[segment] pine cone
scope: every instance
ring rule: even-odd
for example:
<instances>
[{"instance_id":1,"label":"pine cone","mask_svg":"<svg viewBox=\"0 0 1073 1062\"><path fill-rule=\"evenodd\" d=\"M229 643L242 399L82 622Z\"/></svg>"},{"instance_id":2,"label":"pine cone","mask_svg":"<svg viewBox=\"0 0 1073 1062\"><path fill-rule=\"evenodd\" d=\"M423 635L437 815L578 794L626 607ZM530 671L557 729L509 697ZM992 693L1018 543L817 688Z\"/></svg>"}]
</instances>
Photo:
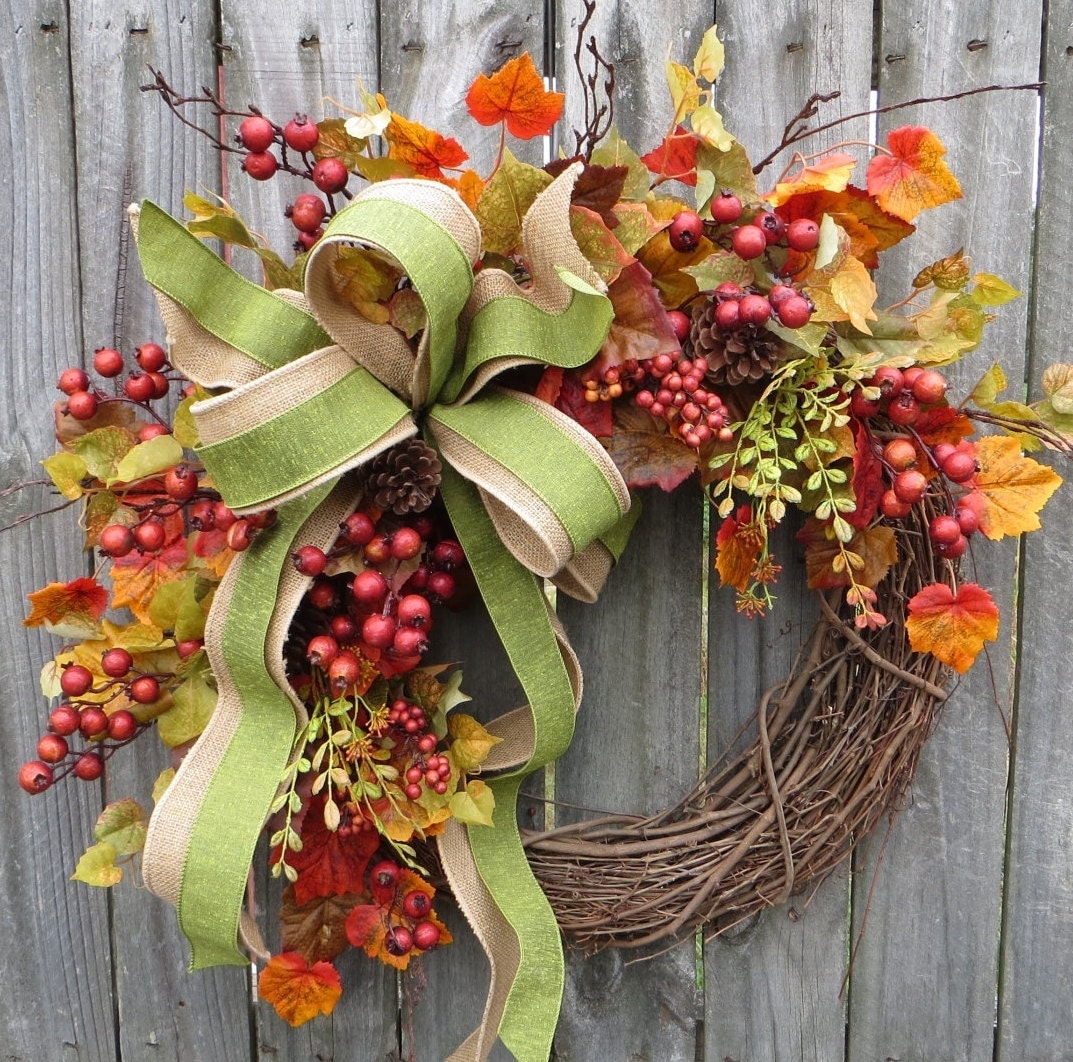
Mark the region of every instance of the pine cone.
<instances>
[{"instance_id":1,"label":"pine cone","mask_svg":"<svg viewBox=\"0 0 1073 1062\"><path fill-rule=\"evenodd\" d=\"M389 510L398 515L423 512L432 504L441 480L441 464L435 451L420 439L414 438L389 449L372 460L366 472L366 490L375 505L382 510Z\"/></svg>"},{"instance_id":2,"label":"pine cone","mask_svg":"<svg viewBox=\"0 0 1073 1062\"><path fill-rule=\"evenodd\" d=\"M767 329L749 324L729 332L720 329L715 318L716 300L709 300L694 308L690 334L684 347L688 356L707 358L709 367L707 378L711 383L735 386L747 381L755 382L772 373L782 357L784 348L781 340Z\"/></svg>"}]
</instances>

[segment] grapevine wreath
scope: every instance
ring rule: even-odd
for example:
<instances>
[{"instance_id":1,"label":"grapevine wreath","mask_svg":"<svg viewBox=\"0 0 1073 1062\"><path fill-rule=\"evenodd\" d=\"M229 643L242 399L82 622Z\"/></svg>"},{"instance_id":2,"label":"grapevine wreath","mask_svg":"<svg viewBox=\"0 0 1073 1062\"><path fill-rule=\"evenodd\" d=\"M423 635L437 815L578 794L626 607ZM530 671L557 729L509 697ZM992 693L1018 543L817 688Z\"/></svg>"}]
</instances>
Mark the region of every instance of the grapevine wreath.
<instances>
[{"instance_id":1,"label":"grapevine wreath","mask_svg":"<svg viewBox=\"0 0 1073 1062\"><path fill-rule=\"evenodd\" d=\"M69 776L94 781L110 757L155 729L177 763L154 786L152 817L131 797L107 805L73 876L109 887L136 858L148 887L175 905L196 967L260 959L259 992L293 1025L332 1011L343 989L332 960L351 945L398 969L451 940L434 909L438 887L450 890L488 952L494 974L484 1022L455 1057L485 1057L497 1033L520 1059L546 1058L564 980L560 930L587 948L642 946L729 927L825 876L902 797L955 672L964 672L999 628L989 592L960 575L968 543L1028 532L1061 478L1024 453L1043 444L1068 453L1073 432L1073 366L1052 366L1034 406L1002 399L1002 371L992 367L962 405L950 401L941 368L976 348L995 308L1018 294L958 252L922 269L902 303L880 310L872 277L882 252L913 234L918 214L961 195L938 138L925 127L899 127L863 161L839 148L794 156L772 181L725 129L712 100L724 53L712 27L690 66L667 64L673 115L663 142L639 157L613 127L613 70L583 33L595 5L587 2L575 56L586 92L587 127L546 167L519 162L505 142L548 135L563 109L526 54L474 82L465 101L473 118L504 133L492 173L477 174L460 143L390 110L383 96L363 94L361 110L317 122L229 110L213 92L187 98L158 74L151 88L178 117L241 158L249 178L310 181L288 210L298 239L292 262L268 248L224 201L187 194L185 223L147 202L130 212L141 266L160 303L167 343L146 342L128 359L108 346L60 376L56 453L43 462L56 491L79 509L98 572L32 593L30 618L66 641L42 674L49 724L19 782L34 794ZM820 617L789 675L760 700L753 744L716 768L676 806L654 817L616 815L523 836L514 812L520 781L566 749L580 698L581 672L544 587L594 601L639 514L632 487L674 489L697 477L718 517L714 566L748 618L770 610L779 573L772 532L794 510ZM464 621L466 602L482 598L529 701L485 725L466 712L462 670L426 659L433 625ZM285 880L280 951L270 955L243 898L261 830L267 831L272 873ZM248 282L202 241L207 237L255 253L265 283ZM779 147L801 143L823 99L808 102Z\"/></svg>"}]
</instances>

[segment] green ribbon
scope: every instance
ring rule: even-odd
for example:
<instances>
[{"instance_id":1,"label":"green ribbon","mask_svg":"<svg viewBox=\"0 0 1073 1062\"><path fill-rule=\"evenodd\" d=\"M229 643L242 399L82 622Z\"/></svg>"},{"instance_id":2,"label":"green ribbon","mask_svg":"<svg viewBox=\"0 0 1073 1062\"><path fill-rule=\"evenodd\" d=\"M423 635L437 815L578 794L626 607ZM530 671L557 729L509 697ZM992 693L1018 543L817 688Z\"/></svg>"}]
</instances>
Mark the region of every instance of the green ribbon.
<instances>
[{"instance_id":1,"label":"green ribbon","mask_svg":"<svg viewBox=\"0 0 1073 1062\"><path fill-rule=\"evenodd\" d=\"M519 295L494 298L471 319L466 345L458 350L459 318L473 285L469 259L453 235L421 210L398 200L361 197L334 217L324 236L379 247L399 261L427 311L428 403L415 414L426 421L426 437L435 440L445 431L471 445L489 465L534 493L563 526L575 553L601 538L616 555L631 525L606 477L571 433L524 398L496 389L463 394L477 370L517 356L568 368L590 361L605 336L614 312L607 298L570 275L570 302L560 314L543 310ZM562 949L553 913L525 860L516 822L516 793L525 775L563 753L572 736L576 702L539 583L502 543L479 490L452 468L445 454L442 494L485 603L531 706L536 740L531 759L511 775L490 782L496 796L495 826L469 828L471 846L482 880L519 937L522 959L499 1032L518 1059L547 1059L564 981ZM253 849L289 754L294 731L293 708L265 669L264 642L281 573L305 521L331 489L328 483L281 507L279 522L244 554L220 649L243 695L243 715L219 769L209 783L192 829L181 881L178 918L192 946L194 967L246 961L236 947L238 917ZM328 386L279 414L201 448L201 457L227 503L235 508L255 508L332 476L334 469L373 450L387 431L406 427L409 407L376 378L375 367L353 365ZM330 339L310 315L239 276L160 209L144 204L137 243L146 277L159 292L181 305L202 328L278 373L300 368L295 359L319 359ZM504 500L487 481L480 486ZM227 402L227 395L202 405Z\"/></svg>"}]
</instances>

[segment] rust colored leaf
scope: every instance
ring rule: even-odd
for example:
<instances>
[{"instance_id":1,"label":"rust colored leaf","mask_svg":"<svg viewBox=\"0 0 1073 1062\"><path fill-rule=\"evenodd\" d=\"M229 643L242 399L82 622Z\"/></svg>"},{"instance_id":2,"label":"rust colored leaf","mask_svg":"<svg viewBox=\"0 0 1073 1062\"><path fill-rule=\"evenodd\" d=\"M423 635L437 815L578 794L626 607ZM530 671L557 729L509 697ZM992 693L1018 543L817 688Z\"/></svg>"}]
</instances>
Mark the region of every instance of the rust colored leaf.
<instances>
[{"instance_id":1,"label":"rust colored leaf","mask_svg":"<svg viewBox=\"0 0 1073 1062\"><path fill-rule=\"evenodd\" d=\"M699 468L698 457L696 453L667 432L659 431L653 422L652 429L624 428L616 426L608 447L610 455L629 487L658 486L666 492L672 491Z\"/></svg>"},{"instance_id":2,"label":"rust colored leaf","mask_svg":"<svg viewBox=\"0 0 1073 1062\"><path fill-rule=\"evenodd\" d=\"M946 150L939 138L925 127L907 126L891 131L887 143L890 154L876 154L869 164L867 172L867 190L884 210L909 223L922 211L963 196L958 182L943 160Z\"/></svg>"},{"instance_id":3,"label":"rust colored leaf","mask_svg":"<svg viewBox=\"0 0 1073 1062\"><path fill-rule=\"evenodd\" d=\"M543 80L528 52L507 62L490 77L481 73L472 84L466 96L466 105L471 114L480 124L488 126L504 121L511 135L524 140L548 134L560 117L564 101L563 93L546 91Z\"/></svg>"},{"instance_id":4,"label":"rust colored leaf","mask_svg":"<svg viewBox=\"0 0 1073 1062\"><path fill-rule=\"evenodd\" d=\"M980 469L975 478L974 485L984 498L980 519L981 529L988 538L994 540L1039 529L1038 514L1063 480L1054 470L1023 455L1019 441L1009 436L990 436L977 441L976 454Z\"/></svg>"},{"instance_id":5,"label":"rust colored leaf","mask_svg":"<svg viewBox=\"0 0 1073 1062\"><path fill-rule=\"evenodd\" d=\"M604 280L610 284L618 277L623 268L637 260L629 254L602 220L599 214L584 207L570 206L571 231L581 251Z\"/></svg>"},{"instance_id":6,"label":"rust colored leaf","mask_svg":"<svg viewBox=\"0 0 1073 1062\"><path fill-rule=\"evenodd\" d=\"M806 544L806 565L808 585L811 589L830 589L850 585L851 579L859 585L874 588L881 582L897 559L897 545L894 529L884 525L859 530L844 548L858 566L850 573L835 566L842 561L843 554L836 540L827 536L825 525L811 517L796 537Z\"/></svg>"},{"instance_id":7,"label":"rust colored leaf","mask_svg":"<svg viewBox=\"0 0 1073 1062\"><path fill-rule=\"evenodd\" d=\"M764 543L763 531L756 526L750 506L744 505L725 519L716 536L717 552L715 566L720 576L720 586L731 586L739 592L744 592L749 584Z\"/></svg>"},{"instance_id":8,"label":"rust colored leaf","mask_svg":"<svg viewBox=\"0 0 1073 1062\"><path fill-rule=\"evenodd\" d=\"M607 167L590 163L585 166L578 178L571 194L571 204L584 207L598 214L609 229L615 229L621 221L613 210L622 196L629 171L626 165ZM568 159L554 159L544 167L555 178L574 162L583 160L576 157Z\"/></svg>"},{"instance_id":9,"label":"rust colored leaf","mask_svg":"<svg viewBox=\"0 0 1073 1062\"><path fill-rule=\"evenodd\" d=\"M697 182L697 152L701 142L697 136L686 129L683 125L679 125L674 132L666 137L661 144L645 155L641 156L641 160L654 175L663 180L676 180L694 187Z\"/></svg>"},{"instance_id":10,"label":"rust colored leaf","mask_svg":"<svg viewBox=\"0 0 1073 1062\"><path fill-rule=\"evenodd\" d=\"M92 577L82 577L65 583L54 582L43 588L28 595L32 608L31 614L23 621L25 626L34 627L46 624L54 626L68 621L91 630L108 607L108 591Z\"/></svg>"},{"instance_id":11,"label":"rust colored leaf","mask_svg":"<svg viewBox=\"0 0 1073 1062\"><path fill-rule=\"evenodd\" d=\"M562 389L565 371L562 367L548 366L544 371L534 393L536 397L550 405L555 405Z\"/></svg>"},{"instance_id":12,"label":"rust colored leaf","mask_svg":"<svg viewBox=\"0 0 1073 1062\"><path fill-rule=\"evenodd\" d=\"M936 583L924 588L909 601L906 627L913 651L930 653L963 675L970 667L986 641L995 641L999 626L999 610L988 592L977 584L967 583L960 586L956 594L945 583Z\"/></svg>"},{"instance_id":13,"label":"rust colored leaf","mask_svg":"<svg viewBox=\"0 0 1073 1062\"><path fill-rule=\"evenodd\" d=\"M183 578L188 560L187 543L182 537L172 539L157 553L140 553L135 551L114 561L110 572L113 582L113 608L129 607L138 619L147 624L151 624L150 606L161 585Z\"/></svg>"},{"instance_id":14,"label":"rust colored leaf","mask_svg":"<svg viewBox=\"0 0 1073 1062\"><path fill-rule=\"evenodd\" d=\"M587 400L581 372L577 370L564 371L559 391L553 404L558 409L576 421L589 432L598 438L606 438L613 434L612 403L608 401L591 402Z\"/></svg>"},{"instance_id":15,"label":"rust colored leaf","mask_svg":"<svg viewBox=\"0 0 1073 1062\"><path fill-rule=\"evenodd\" d=\"M875 452L870 433L862 426L855 427L852 486L856 507L854 511L844 515L849 523L858 528L866 528L875 515L886 486L883 475L883 466Z\"/></svg>"},{"instance_id":16,"label":"rust colored leaf","mask_svg":"<svg viewBox=\"0 0 1073 1062\"><path fill-rule=\"evenodd\" d=\"M320 1014L327 1015L332 1012L342 993L341 980L335 967L330 962L320 961L310 966L301 954L292 951L273 956L258 976L258 990L261 998L271 1003L281 1017L294 1027L301 1025Z\"/></svg>"},{"instance_id":17,"label":"rust colored leaf","mask_svg":"<svg viewBox=\"0 0 1073 1062\"><path fill-rule=\"evenodd\" d=\"M330 960L344 951L348 945L344 924L349 913L362 897L359 893L316 897L302 906L296 902L293 886L288 886L283 893L280 915L282 945L286 950L300 953L309 963Z\"/></svg>"},{"instance_id":18,"label":"rust colored leaf","mask_svg":"<svg viewBox=\"0 0 1073 1062\"><path fill-rule=\"evenodd\" d=\"M206 568L220 579L232 561L237 554L227 546L226 537L226 532L213 528L205 531L198 532L191 536L191 546L193 554L204 562Z\"/></svg>"},{"instance_id":19,"label":"rust colored leaf","mask_svg":"<svg viewBox=\"0 0 1073 1062\"><path fill-rule=\"evenodd\" d=\"M384 135L389 143L389 158L410 164L419 176L437 179L444 178L443 168L453 169L458 167L470 157L454 138L446 138L437 132L394 113Z\"/></svg>"},{"instance_id":20,"label":"rust colored leaf","mask_svg":"<svg viewBox=\"0 0 1073 1062\"><path fill-rule=\"evenodd\" d=\"M339 831L330 831L325 824L323 812L323 797L313 801L301 829L302 850L288 855L288 861L299 874L294 884L295 899L301 907L318 897L343 895L364 890L364 872L379 845L379 835L371 829L341 835Z\"/></svg>"},{"instance_id":21,"label":"rust colored leaf","mask_svg":"<svg viewBox=\"0 0 1073 1062\"><path fill-rule=\"evenodd\" d=\"M665 352L680 357L680 346L655 287L650 272L639 262L635 262L622 270L617 279L609 286L608 295L614 308L615 314L608 336L600 352L599 363L602 367L617 365L628 359L644 360Z\"/></svg>"}]
</instances>

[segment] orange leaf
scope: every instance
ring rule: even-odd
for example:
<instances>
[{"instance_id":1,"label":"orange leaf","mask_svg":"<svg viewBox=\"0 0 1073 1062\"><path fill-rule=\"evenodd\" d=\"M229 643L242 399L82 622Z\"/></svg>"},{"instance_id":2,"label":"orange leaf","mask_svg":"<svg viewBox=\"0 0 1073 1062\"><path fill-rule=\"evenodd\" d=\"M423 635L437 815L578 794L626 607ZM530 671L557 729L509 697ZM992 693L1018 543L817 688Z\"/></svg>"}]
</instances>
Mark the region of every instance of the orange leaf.
<instances>
[{"instance_id":1,"label":"orange leaf","mask_svg":"<svg viewBox=\"0 0 1073 1062\"><path fill-rule=\"evenodd\" d=\"M963 196L958 182L943 160L946 150L939 138L925 127L906 126L892 131L888 137L887 145L891 154L876 154L869 164L867 172L867 190L884 210L910 223L922 211Z\"/></svg>"},{"instance_id":2,"label":"orange leaf","mask_svg":"<svg viewBox=\"0 0 1073 1062\"><path fill-rule=\"evenodd\" d=\"M918 652L928 652L963 675L972 664L986 641L993 641L998 637L999 611L989 593L975 583L962 584L955 595L947 584L935 583L924 588L909 601L906 625L912 649Z\"/></svg>"},{"instance_id":3,"label":"orange leaf","mask_svg":"<svg viewBox=\"0 0 1073 1062\"><path fill-rule=\"evenodd\" d=\"M730 585L739 592L744 592L750 583L755 566L763 546L764 536L762 531L753 520L751 508L745 504L733 515L727 517L721 526L716 537L717 554L715 566L720 576L720 586Z\"/></svg>"},{"instance_id":4,"label":"orange leaf","mask_svg":"<svg viewBox=\"0 0 1073 1062\"><path fill-rule=\"evenodd\" d=\"M40 626L46 623L53 625L66 621L72 621L92 629L106 610L108 603L108 591L92 577L81 577L66 583L53 582L41 590L30 593L28 597L33 607L30 616L23 621L26 627Z\"/></svg>"},{"instance_id":5,"label":"orange leaf","mask_svg":"<svg viewBox=\"0 0 1073 1062\"><path fill-rule=\"evenodd\" d=\"M795 195L808 192L826 191L838 193L844 190L857 163L856 157L838 152L822 157L810 164L804 166L786 179L778 183L772 193L764 198L774 206L780 205Z\"/></svg>"},{"instance_id":6,"label":"orange leaf","mask_svg":"<svg viewBox=\"0 0 1073 1062\"><path fill-rule=\"evenodd\" d=\"M796 537L806 543L806 565L808 585L812 589L828 589L851 585L851 581L860 586L874 588L881 582L897 559L897 547L895 533L892 528L880 525L857 531L851 541L841 550L837 541L827 536L824 525L811 517ZM836 562L844 557L844 551L856 556L862 565L851 572L836 567Z\"/></svg>"},{"instance_id":7,"label":"orange leaf","mask_svg":"<svg viewBox=\"0 0 1073 1062\"><path fill-rule=\"evenodd\" d=\"M1006 436L988 436L976 442L976 455L980 469L973 483L985 500L979 517L981 529L988 538L994 540L1039 529L1041 525L1037 515L1063 480L1053 469L1024 456L1017 438Z\"/></svg>"},{"instance_id":8,"label":"orange leaf","mask_svg":"<svg viewBox=\"0 0 1073 1062\"><path fill-rule=\"evenodd\" d=\"M113 608L129 607L137 618L148 625L152 623L149 607L158 589L163 585L181 578L186 570L188 555L186 542L181 536L156 553L141 553L134 551L114 561L110 572L113 582Z\"/></svg>"},{"instance_id":9,"label":"orange leaf","mask_svg":"<svg viewBox=\"0 0 1073 1062\"><path fill-rule=\"evenodd\" d=\"M561 93L547 91L529 53L525 53L508 62L490 77L480 74L470 87L466 97L466 104L471 114L480 124L488 126L504 121L510 134L522 140L548 134L560 117L565 97Z\"/></svg>"},{"instance_id":10,"label":"orange leaf","mask_svg":"<svg viewBox=\"0 0 1073 1062\"><path fill-rule=\"evenodd\" d=\"M343 993L339 973L329 961L319 961L310 966L298 952L285 952L271 958L257 979L260 997L273 1004L279 1016L296 1028L319 1014L329 1015Z\"/></svg>"},{"instance_id":11,"label":"orange leaf","mask_svg":"<svg viewBox=\"0 0 1073 1062\"><path fill-rule=\"evenodd\" d=\"M437 132L392 112L392 119L384 134L389 143L389 157L410 164L419 176L436 179L445 178L441 167L455 168L461 165L469 156L455 139L444 137Z\"/></svg>"},{"instance_id":12,"label":"orange leaf","mask_svg":"<svg viewBox=\"0 0 1073 1062\"><path fill-rule=\"evenodd\" d=\"M697 152L701 142L697 136L691 133L683 126L679 125L672 134L668 135L661 144L640 159L648 169L662 179L673 179L694 187L697 183L696 160Z\"/></svg>"}]
</instances>

